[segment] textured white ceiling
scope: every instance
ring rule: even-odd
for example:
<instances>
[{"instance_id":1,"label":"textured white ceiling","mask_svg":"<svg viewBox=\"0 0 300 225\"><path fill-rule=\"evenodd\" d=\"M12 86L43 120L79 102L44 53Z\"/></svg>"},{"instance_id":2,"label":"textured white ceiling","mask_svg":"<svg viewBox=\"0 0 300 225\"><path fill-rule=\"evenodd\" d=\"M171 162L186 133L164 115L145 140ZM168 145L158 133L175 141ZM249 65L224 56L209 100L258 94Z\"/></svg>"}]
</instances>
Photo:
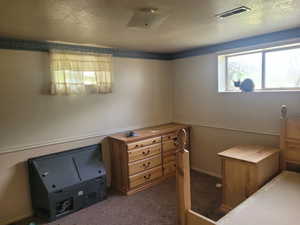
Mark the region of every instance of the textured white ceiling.
<instances>
[{"instance_id":1,"label":"textured white ceiling","mask_svg":"<svg viewBox=\"0 0 300 225\"><path fill-rule=\"evenodd\" d=\"M195 47L218 43L300 26L300 0L26 0L25 0L0 0L0 36L36 40L46 40L70 42L82 44L94 44L127 49L157 52L172 52ZM127 24L132 15L134 10L142 7L155 7L168 16L160 26L145 30L127 29ZM215 14L237 7L243 5L252 8L251 12L221 20L216 18Z\"/></svg>"}]
</instances>

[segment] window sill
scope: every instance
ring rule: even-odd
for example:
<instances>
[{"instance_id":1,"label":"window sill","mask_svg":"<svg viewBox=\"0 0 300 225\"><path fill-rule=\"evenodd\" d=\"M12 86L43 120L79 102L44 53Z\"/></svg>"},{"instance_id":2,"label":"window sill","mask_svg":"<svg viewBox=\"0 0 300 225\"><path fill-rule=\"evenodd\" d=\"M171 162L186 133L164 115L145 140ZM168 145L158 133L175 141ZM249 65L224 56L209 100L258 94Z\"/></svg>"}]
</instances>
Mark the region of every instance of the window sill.
<instances>
[{"instance_id":1,"label":"window sill","mask_svg":"<svg viewBox=\"0 0 300 225\"><path fill-rule=\"evenodd\" d=\"M251 92L234 91L219 91L217 92L221 94L228 93L240 93L242 94L247 93L245 94L250 93L248 94L255 93L295 93L300 94L300 89L295 89L285 90L283 89L279 90L273 89L269 89L271 90L255 90Z\"/></svg>"}]
</instances>

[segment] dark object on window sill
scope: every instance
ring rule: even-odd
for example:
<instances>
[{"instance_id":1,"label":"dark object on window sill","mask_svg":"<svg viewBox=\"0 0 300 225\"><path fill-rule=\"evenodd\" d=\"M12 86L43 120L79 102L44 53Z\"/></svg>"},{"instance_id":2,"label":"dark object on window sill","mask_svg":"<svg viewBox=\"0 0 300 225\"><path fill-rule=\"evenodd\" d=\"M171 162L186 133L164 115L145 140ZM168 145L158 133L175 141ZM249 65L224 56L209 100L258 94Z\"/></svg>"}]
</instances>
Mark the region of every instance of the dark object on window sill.
<instances>
[{"instance_id":1,"label":"dark object on window sill","mask_svg":"<svg viewBox=\"0 0 300 225\"><path fill-rule=\"evenodd\" d=\"M241 81L239 80L237 81L233 81L235 87L240 87Z\"/></svg>"},{"instance_id":2,"label":"dark object on window sill","mask_svg":"<svg viewBox=\"0 0 300 225\"><path fill-rule=\"evenodd\" d=\"M252 92L254 89L255 85L252 79L245 79L245 80L241 82L240 80L238 81L232 81L234 82L234 86L237 87L238 87L242 90L240 91L247 92Z\"/></svg>"}]
</instances>

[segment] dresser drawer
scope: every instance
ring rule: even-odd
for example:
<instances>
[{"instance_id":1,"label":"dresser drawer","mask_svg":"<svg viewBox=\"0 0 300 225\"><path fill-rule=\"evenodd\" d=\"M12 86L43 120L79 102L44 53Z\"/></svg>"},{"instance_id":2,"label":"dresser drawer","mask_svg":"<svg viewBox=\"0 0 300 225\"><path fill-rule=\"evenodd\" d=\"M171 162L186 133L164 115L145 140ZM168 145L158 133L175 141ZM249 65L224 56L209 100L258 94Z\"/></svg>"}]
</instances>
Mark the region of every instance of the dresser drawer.
<instances>
[{"instance_id":1,"label":"dresser drawer","mask_svg":"<svg viewBox=\"0 0 300 225\"><path fill-rule=\"evenodd\" d=\"M163 135L162 138L163 142L171 140L176 140L177 138L177 133L169 133L171 134Z\"/></svg>"},{"instance_id":2,"label":"dresser drawer","mask_svg":"<svg viewBox=\"0 0 300 225\"><path fill-rule=\"evenodd\" d=\"M177 149L177 144L173 141L175 140L171 140L169 141L163 142L162 146L163 152L174 151Z\"/></svg>"},{"instance_id":3,"label":"dresser drawer","mask_svg":"<svg viewBox=\"0 0 300 225\"><path fill-rule=\"evenodd\" d=\"M164 157L169 155L176 154L176 150L178 149L170 149L172 150L164 151L163 150L163 155Z\"/></svg>"},{"instance_id":4,"label":"dresser drawer","mask_svg":"<svg viewBox=\"0 0 300 225\"><path fill-rule=\"evenodd\" d=\"M129 164L129 175L133 175L155 167L161 165L162 163L161 155L160 155L140 161Z\"/></svg>"},{"instance_id":5,"label":"dresser drawer","mask_svg":"<svg viewBox=\"0 0 300 225\"><path fill-rule=\"evenodd\" d=\"M132 176L129 177L129 186L130 188L134 188L148 182L158 178L161 177L162 177L162 167L160 166L155 168L154 168L145 172Z\"/></svg>"},{"instance_id":6,"label":"dresser drawer","mask_svg":"<svg viewBox=\"0 0 300 225\"><path fill-rule=\"evenodd\" d=\"M300 143L296 141L293 141L289 140L287 141L286 142L286 148L289 150L293 150L300 151Z\"/></svg>"},{"instance_id":7,"label":"dresser drawer","mask_svg":"<svg viewBox=\"0 0 300 225\"><path fill-rule=\"evenodd\" d=\"M172 173L176 172L176 162L172 161L172 162L165 164L164 165L164 175L172 174Z\"/></svg>"},{"instance_id":8,"label":"dresser drawer","mask_svg":"<svg viewBox=\"0 0 300 225\"><path fill-rule=\"evenodd\" d=\"M153 138L147 139L140 141L127 144L128 151L129 150L135 149L139 148L153 144L160 143L161 141L161 137L157 137Z\"/></svg>"},{"instance_id":9,"label":"dresser drawer","mask_svg":"<svg viewBox=\"0 0 300 225\"><path fill-rule=\"evenodd\" d=\"M166 164L171 162L175 162L176 160L176 154L170 154L168 155L164 155L163 158L163 163Z\"/></svg>"},{"instance_id":10,"label":"dresser drawer","mask_svg":"<svg viewBox=\"0 0 300 225\"><path fill-rule=\"evenodd\" d=\"M161 153L161 144L154 144L156 145L151 145L146 147L140 148L134 150L128 151L128 161L131 162L144 159Z\"/></svg>"}]
</instances>

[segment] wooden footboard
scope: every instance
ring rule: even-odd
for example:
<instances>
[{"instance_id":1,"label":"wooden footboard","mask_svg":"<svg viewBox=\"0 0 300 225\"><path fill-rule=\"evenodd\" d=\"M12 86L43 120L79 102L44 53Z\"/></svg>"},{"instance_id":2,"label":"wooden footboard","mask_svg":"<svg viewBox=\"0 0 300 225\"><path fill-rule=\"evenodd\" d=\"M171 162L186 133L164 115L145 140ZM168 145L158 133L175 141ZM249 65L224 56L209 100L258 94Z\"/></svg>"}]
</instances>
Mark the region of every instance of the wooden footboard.
<instances>
[{"instance_id":1,"label":"wooden footboard","mask_svg":"<svg viewBox=\"0 0 300 225\"><path fill-rule=\"evenodd\" d=\"M191 201L190 178L190 165L189 154L188 150L184 149L185 143L184 135L184 131L182 131L182 134L177 136L181 139L179 145L183 148L176 153L177 167L176 177L177 187L177 203L178 225L216 225L215 222L191 210Z\"/></svg>"},{"instance_id":2,"label":"wooden footboard","mask_svg":"<svg viewBox=\"0 0 300 225\"><path fill-rule=\"evenodd\" d=\"M213 221L195 212L191 210L188 210L186 214L187 220L187 225L215 225L217 224Z\"/></svg>"}]
</instances>

